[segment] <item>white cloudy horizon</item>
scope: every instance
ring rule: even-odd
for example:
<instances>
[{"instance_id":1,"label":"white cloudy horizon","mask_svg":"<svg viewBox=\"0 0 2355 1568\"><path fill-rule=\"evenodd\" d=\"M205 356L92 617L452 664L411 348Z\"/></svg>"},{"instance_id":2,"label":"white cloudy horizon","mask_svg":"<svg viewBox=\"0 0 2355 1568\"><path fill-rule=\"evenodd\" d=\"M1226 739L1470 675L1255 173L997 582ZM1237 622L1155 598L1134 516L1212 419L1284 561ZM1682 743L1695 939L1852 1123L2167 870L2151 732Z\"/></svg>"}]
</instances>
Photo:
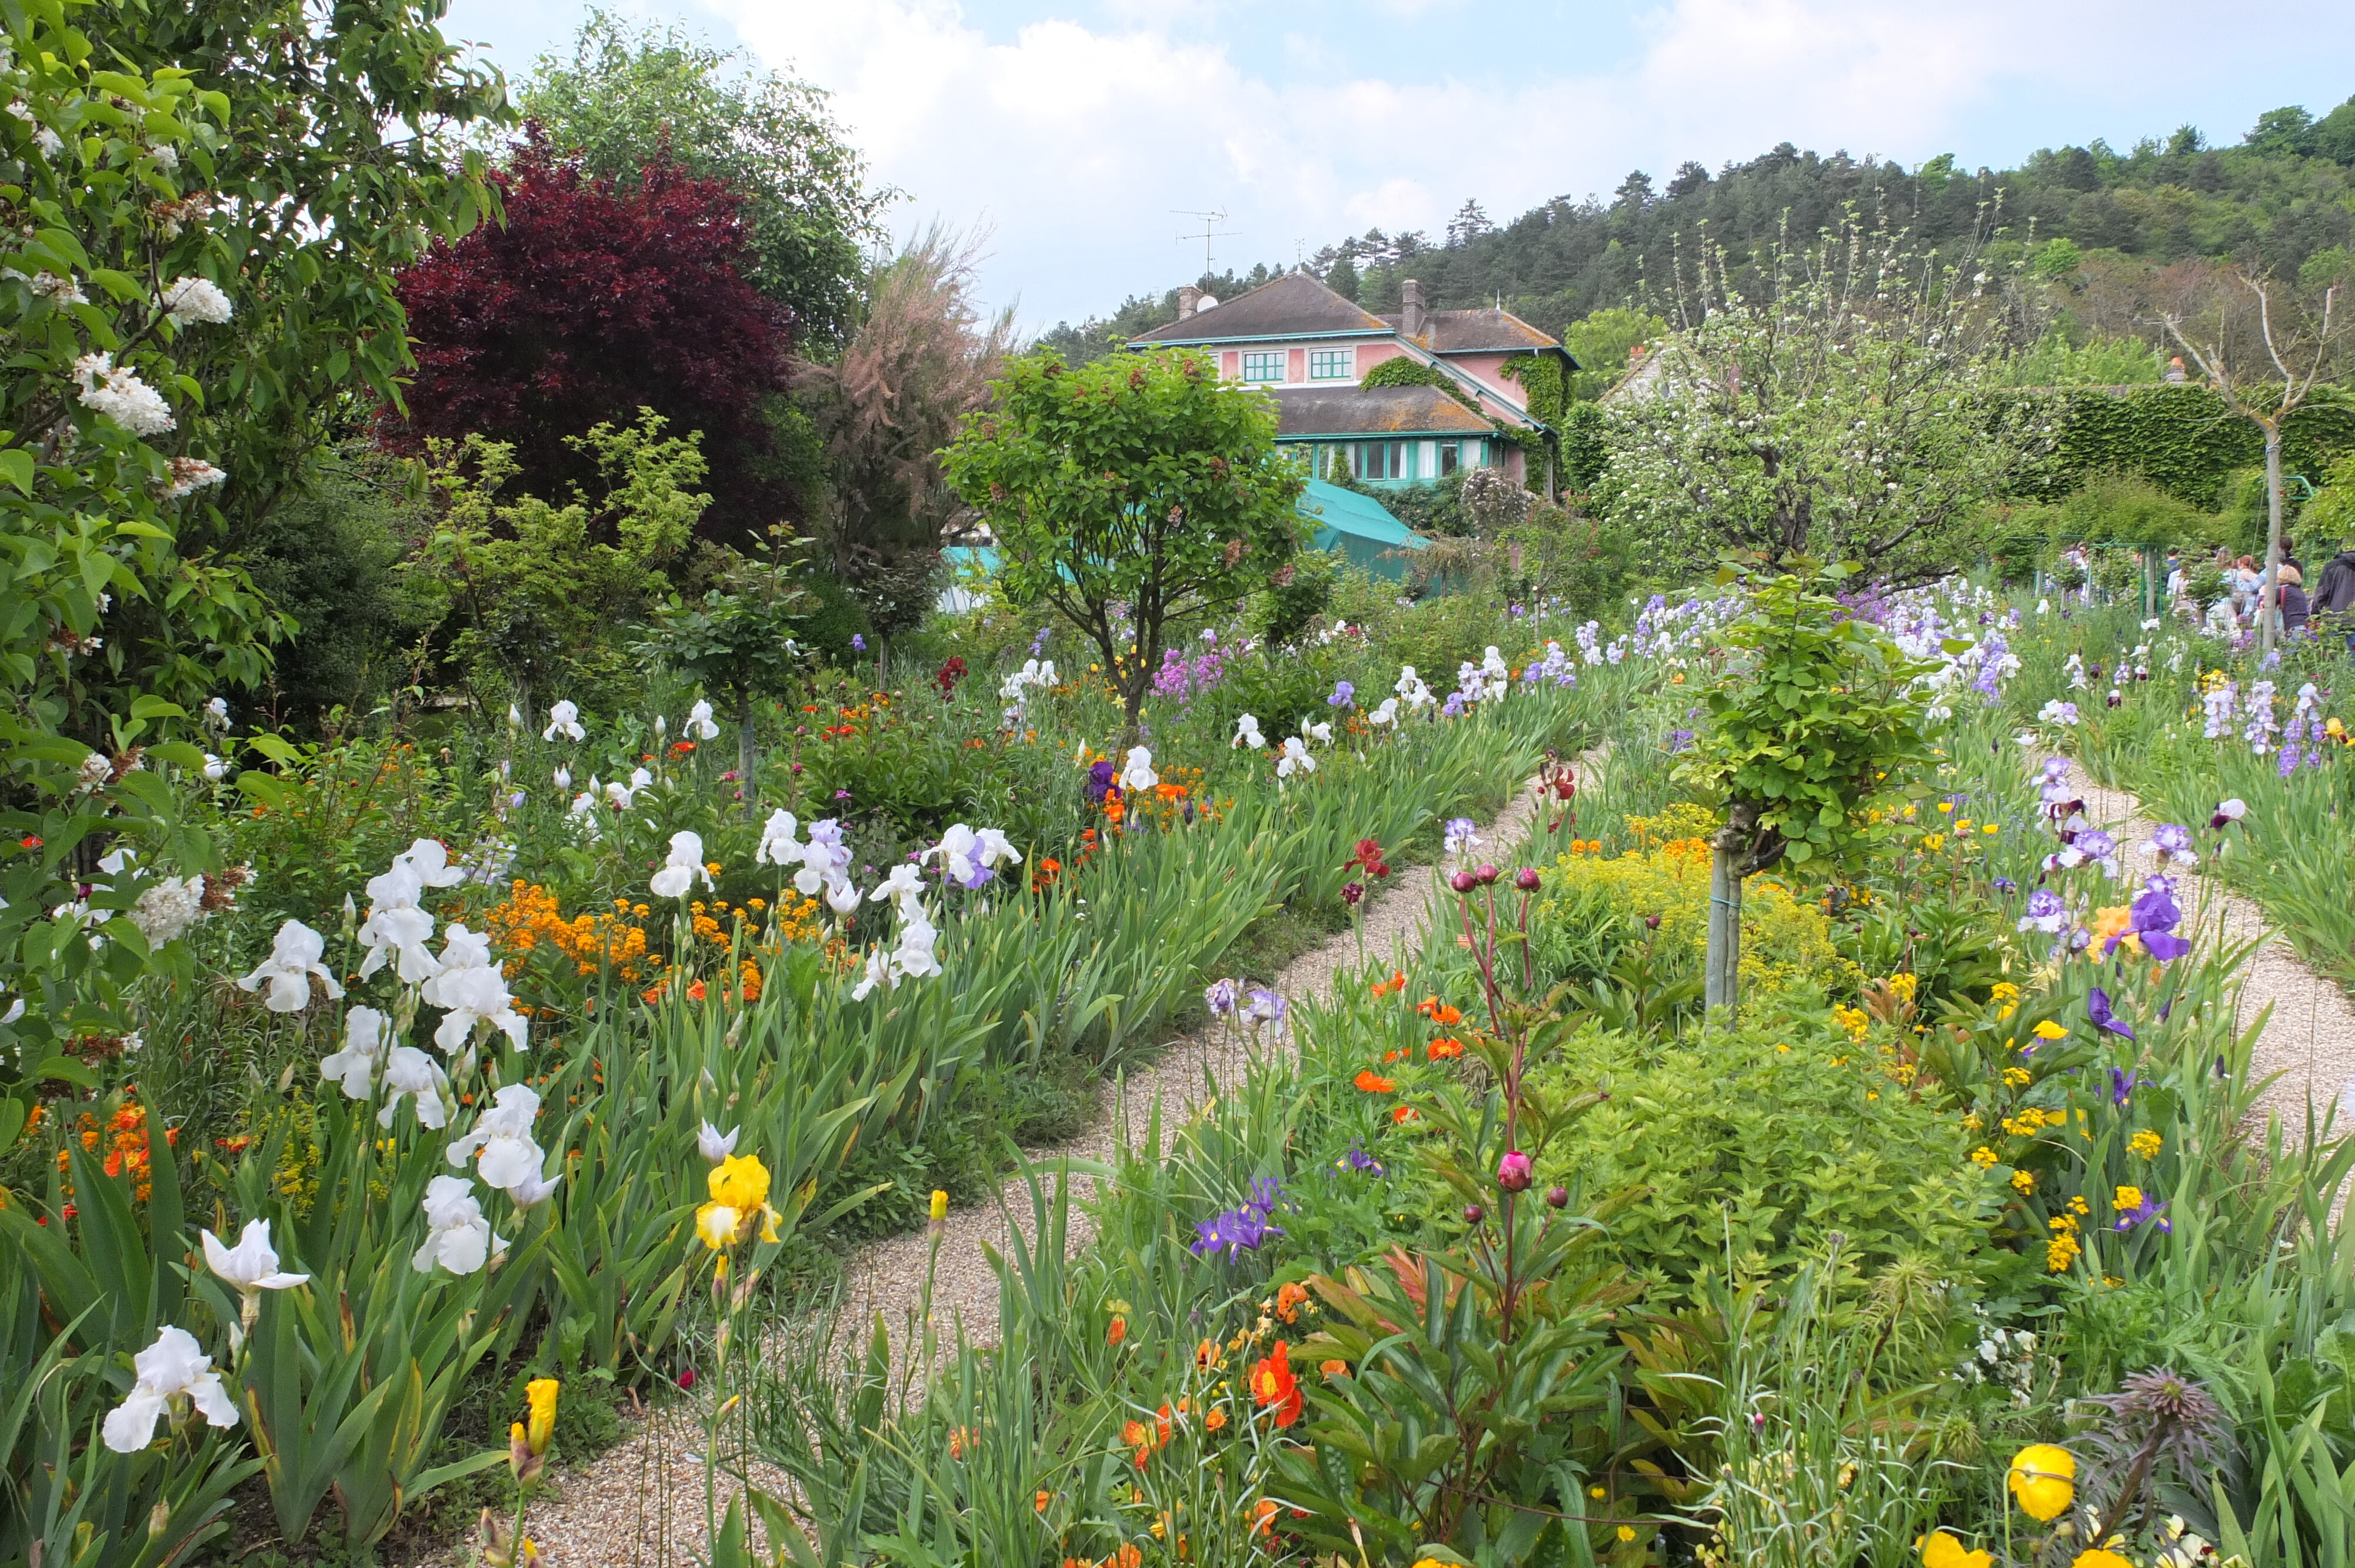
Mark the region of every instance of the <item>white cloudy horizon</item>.
<instances>
[{"instance_id":1,"label":"white cloudy horizon","mask_svg":"<svg viewBox=\"0 0 2355 1568\"><path fill-rule=\"evenodd\" d=\"M1193 211L1226 212L1218 265L1280 264L1369 228L1438 232L1468 197L1500 222L1558 196L1606 195L1637 167L1661 183L1688 158L1713 170L1785 143L1913 164L1951 151L1965 166L2009 166L2040 147L2105 139L2121 147L2190 122L2216 143L2233 142L2265 109L2296 101L2321 114L2354 90L2355 7L2291 0L2258 27L2239 27L2188 0L2100 0L2069 10L2017 0L1957 0L1945 6L1845 0L1668 0L1645 6L1442 0L1290 0L1243 6L1219 0L1069 0L1060 7L1021 0L624 0L625 16L677 23L824 88L878 182L905 192L890 220L902 236L935 222L987 234L981 282L992 306L1014 306L1028 331L1111 310L1127 294L1189 280L1201 266ZM445 26L520 76L538 52L563 49L586 6L578 0L458 0Z\"/></svg>"}]
</instances>

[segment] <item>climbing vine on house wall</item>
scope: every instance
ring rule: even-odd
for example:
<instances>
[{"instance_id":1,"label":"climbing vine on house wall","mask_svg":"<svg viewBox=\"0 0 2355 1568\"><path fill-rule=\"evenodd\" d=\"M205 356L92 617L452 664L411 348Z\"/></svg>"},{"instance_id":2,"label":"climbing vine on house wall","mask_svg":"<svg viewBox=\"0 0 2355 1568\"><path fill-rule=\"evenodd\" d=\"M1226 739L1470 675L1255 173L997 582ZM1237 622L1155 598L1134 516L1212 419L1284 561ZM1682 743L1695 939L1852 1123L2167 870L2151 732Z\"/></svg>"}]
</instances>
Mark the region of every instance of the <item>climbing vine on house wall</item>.
<instances>
[{"instance_id":1,"label":"climbing vine on house wall","mask_svg":"<svg viewBox=\"0 0 2355 1568\"><path fill-rule=\"evenodd\" d=\"M1455 378L1436 368L1402 355L1383 361L1359 377L1361 388L1428 386L1437 387L1477 412L1477 402Z\"/></svg>"}]
</instances>

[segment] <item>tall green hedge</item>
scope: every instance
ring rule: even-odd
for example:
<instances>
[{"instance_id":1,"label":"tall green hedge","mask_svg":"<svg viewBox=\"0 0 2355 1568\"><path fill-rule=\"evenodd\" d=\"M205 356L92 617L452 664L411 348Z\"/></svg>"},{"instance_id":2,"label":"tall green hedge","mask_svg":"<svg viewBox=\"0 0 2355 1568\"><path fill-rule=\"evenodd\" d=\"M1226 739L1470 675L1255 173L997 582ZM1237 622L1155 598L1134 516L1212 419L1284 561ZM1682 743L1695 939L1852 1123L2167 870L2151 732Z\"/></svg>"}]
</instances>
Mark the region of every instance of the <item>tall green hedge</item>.
<instances>
[{"instance_id":1,"label":"tall green hedge","mask_svg":"<svg viewBox=\"0 0 2355 1568\"><path fill-rule=\"evenodd\" d=\"M2202 386L2157 385L2126 388L2083 388L2020 394L2051 403L2059 424L2057 450L2035 492L2049 498L2075 489L2087 474L2112 471L2139 472L2170 494L2211 512L2220 505L2222 487L2232 470L2263 462L2264 442L2256 425L2230 412L2220 395ZM2318 480L2333 456L2355 449L2355 398L2333 389L2290 415L2284 430L2284 471Z\"/></svg>"}]
</instances>

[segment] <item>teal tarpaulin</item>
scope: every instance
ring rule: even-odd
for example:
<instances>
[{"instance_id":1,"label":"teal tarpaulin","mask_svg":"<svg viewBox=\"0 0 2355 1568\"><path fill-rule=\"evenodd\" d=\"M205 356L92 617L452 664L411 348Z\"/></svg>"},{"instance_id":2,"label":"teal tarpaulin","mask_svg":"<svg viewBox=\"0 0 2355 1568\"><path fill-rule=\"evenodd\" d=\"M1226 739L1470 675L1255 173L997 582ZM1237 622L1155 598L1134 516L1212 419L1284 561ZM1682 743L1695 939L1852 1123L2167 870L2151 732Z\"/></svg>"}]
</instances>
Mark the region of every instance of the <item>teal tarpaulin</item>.
<instances>
[{"instance_id":1,"label":"teal tarpaulin","mask_svg":"<svg viewBox=\"0 0 2355 1568\"><path fill-rule=\"evenodd\" d=\"M1339 552L1351 563L1375 576L1397 580L1404 576L1404 563L1395 552L1424 550L1430 542L1412 533L1372 497L1310 478L1295 504L1295 510L1317 523L1312 542L1316 548Z\"/></svg>"}]
</instances>

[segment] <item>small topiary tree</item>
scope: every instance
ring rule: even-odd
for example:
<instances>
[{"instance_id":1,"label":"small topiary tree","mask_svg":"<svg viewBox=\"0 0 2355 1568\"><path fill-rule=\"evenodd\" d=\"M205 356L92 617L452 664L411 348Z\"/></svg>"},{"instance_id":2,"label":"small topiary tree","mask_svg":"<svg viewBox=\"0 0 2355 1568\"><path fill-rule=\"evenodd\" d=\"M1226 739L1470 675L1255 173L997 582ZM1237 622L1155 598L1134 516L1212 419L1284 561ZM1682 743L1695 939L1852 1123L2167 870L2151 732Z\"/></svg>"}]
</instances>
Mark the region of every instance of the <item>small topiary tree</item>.
<instances>
[{"instance_id":1,"label":"small topiary tree","mask_svg":"<svg viewBox=\"0 0 2355 1568\"><path fill-rule=\"evenodd\" d=\"M1919 723L1923 704L1910 688L1928 666L1908 657L1881 626L1855 616L1833 593L1858 567L1808 566L1804 571L1756 577L1747 566L1730 567L1720 581L1744 581L1753 600L1750 613L1732 628L1727 640L1739 655L1703 701L1706 721L1677 778L1724 814L1715 837L1704 1001L1710 1010L1735 1005L1742 881L1785 861L1808 875L1827 874L1856 860L1867 841L1867 804L1902 768L1926 758L1928 747Z\"/></svg>"}]
</instances>

